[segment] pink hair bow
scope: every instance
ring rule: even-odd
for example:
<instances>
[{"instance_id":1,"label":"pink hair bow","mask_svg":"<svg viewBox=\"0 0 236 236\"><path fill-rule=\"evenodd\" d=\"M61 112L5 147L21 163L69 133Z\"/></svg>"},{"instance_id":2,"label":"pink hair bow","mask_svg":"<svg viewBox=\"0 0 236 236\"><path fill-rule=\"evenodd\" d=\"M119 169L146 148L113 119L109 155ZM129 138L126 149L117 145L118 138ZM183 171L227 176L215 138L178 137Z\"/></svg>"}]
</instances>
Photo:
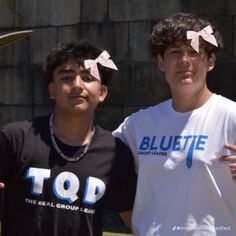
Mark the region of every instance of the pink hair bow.
<instances>
[{"instance_id":1,"label":"pink hair bow","mask_svg":"<svg viewBox=\"0 0 236 236\"><path fill-rule=\"evenodd\" d=\"M212 36L213 31L210 25L208 25L200 31L197 32L193 31L187 31L187 39L192 39L191 41L191 45L194 49L195 50L199 53L199 36L200 36L206 41L218 47L217 41L216 40L214 36L213 34Z\"/></svg>"},{"instance_id":2,"label":"pink hair bow","mask_svg":"<svg viewBox=\"0 0 236 236\"><path fill-rule=\"evenodd\" d=\"M93 60L91 59L85 60L84 63L85 69L91 68L90 69L90 74L99 80L100 80L100 77L98 68L97 63L100 63L102 66L110 68L115 70L119 70L118 69L114 63L110 58L109 60L110 56L109 53L107 51L103 51L97 58Z\"/></svg>"}]
</instances>

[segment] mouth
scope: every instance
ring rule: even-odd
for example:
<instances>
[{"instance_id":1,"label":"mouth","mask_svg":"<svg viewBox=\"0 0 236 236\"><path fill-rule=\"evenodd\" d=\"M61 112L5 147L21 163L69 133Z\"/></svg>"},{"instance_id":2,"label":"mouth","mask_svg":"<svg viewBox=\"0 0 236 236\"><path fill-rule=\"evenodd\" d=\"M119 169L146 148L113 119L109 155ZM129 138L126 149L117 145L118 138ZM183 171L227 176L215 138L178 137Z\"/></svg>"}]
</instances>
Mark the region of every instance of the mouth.
<instances>
[{"instance_id":1,"label":"mouth","mask_svg":"<svg viewBox=\"0 0 236 236\"><path fill-rule=\"evenodd\" d=\"M190 70L179 70L181 71L177 71L177 75L178 74L185 77L189 77L194 75L194 72Z\"/></svg>"},{"instance_id":2,"label":"mouth","mask_svg":"<svg viewBox=\"0 0 236 236\"><path fill-rule=\"evenodd\" d=\"M178 70L177 73L192 73L193 75L193 71L191 70Z\"/></svg>"},{"instance_id":3,"label":"mouth","mask_svg":"<svg viewBox=\"0 0 236 236\"><path fill-rule=\"evenodd\" d=\"M85 96L81 95L69 95L68 98L72 100L84 100L87 98Z\"/></svg>"},{"instance_id":4,"label":"mouth","mask_svg":"<svg viewBox=\"0 0 236 236\"><path fill-rule=\"evenodd\" d=\"M72 98L85 97L82 93L81 93L71 93L67 95L69 96L67 97Z\"/></svg>"}]
</instances>

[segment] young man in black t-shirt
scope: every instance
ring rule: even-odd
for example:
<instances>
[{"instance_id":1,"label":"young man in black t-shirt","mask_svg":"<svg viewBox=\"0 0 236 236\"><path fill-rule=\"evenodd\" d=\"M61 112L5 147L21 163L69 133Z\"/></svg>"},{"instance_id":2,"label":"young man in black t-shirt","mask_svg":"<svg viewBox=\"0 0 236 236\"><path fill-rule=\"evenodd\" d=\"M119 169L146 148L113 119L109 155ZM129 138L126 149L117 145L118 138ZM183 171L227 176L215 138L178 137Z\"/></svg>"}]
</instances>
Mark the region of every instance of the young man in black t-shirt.
<instances>
[{"instance_id":1,"label":"young man in black t-shirt","mask_svg":"<svg viewBox=\"0 0 236 236\"><path fill-rule=\"evenodd\" d=\"M69 43L60 44L49 52L45 67L45 71L49 79L49 97L55 101L54 113L49 117L38 117L31 121L24 121L8 124L0 130L0 179L5 185L5 201L2 219L2 236L30 236L34 235L67 236L102 236L102 214L105 206L120 213L126 220L132 208L135 191L136 177L131 153L128 147L121 141L94 123L94 113L98 104L104 101L108 91L108 84L111 79L113 69L117 69L107 52L87 42Z\"/></svg>"}]
</instances>

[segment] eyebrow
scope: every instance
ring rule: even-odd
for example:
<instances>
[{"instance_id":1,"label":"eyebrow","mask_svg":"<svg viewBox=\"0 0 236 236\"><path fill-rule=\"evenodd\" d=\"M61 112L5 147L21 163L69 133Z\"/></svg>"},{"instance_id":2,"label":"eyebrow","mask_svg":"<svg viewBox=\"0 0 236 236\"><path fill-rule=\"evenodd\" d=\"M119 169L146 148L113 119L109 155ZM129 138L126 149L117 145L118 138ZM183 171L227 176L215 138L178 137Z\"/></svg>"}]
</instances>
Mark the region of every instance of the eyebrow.
<instances>
[{"instance_id":1,"label":"eyebrow","mask_svg":"<svg viewBox=\"0 0 236 236\"><path fill-rule=\"evenodd\" d=\"M172 45L168 47L168 49L179 48L181 47L178 45Z\"/></svg>"},{"instance_id":2,"label":"eyebrow","mask_svg":"<svg viewBox=\"0 0 236 236\"><path fill-rule=\"evenodd\" d=\"M62 69L58 71L57 74L68 73L72 73L75 71L71 69Z\"/></svg>"},{"instance_id":3,"label":"eyebrow","mask_svg":"<svg viewBox=\"0 0 236 236\"><path fill-rule=\"evenodd\" d=\"M57 74L68 73L73 73L77 72L73 69L62 69L58 71ZM85 73L89 73L89 70L87 69L79 69L79 73L82 73L80 72Z\"/></svg>"}]
</instances>

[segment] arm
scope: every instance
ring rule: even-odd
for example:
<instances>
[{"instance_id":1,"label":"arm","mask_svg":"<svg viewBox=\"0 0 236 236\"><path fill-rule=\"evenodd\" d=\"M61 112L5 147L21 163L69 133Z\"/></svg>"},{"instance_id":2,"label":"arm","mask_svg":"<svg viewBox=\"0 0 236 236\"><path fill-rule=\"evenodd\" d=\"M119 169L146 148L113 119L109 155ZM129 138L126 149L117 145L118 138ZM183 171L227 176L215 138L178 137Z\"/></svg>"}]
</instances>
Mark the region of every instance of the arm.
<instances>
[{"instance_id":1,"label":"arm","mask_svg":"<svg viewBox=\"0 0 236 236\"><path fill-rule=\"evenodd\" d=\"M232 175L232 179L236 181L236 154L234 155L226 156L222 156L220 157L220 161L224 161L229 163L229 165L230 171ZM230 144L225 144L224 147L229 150L233 152L236 152L236 145Z\"/></svg>"},{"instance_id":2,"label":"arm","mask_svg":"<svg viewBox=\"0 0 236 236\"><path fill-rule=\"evenodd\" d=\"M13 164L13 148L11 144L10 139L7 134L7 129L3 128L1 128L0 131L0 190L2 190L6 188L7 180L8 180L12 170Z\"/></svg>"},{"instance_id":3,"label":"arm","mask_svg":"<svg viewBox=\"0 0 236 236\"><path fill-rule=\"evenodd\" d=\"M125 212L119 212L119 214L126 226L131 229L131 221L132 211L127 211Z\"/></svg>"},{"instance_id":4,"label":"arm","mask_svg":"<svg viewBox=\"0 0 236 236\"><path fill-rule=\"evenodd\" d=\"M125 144L119 139L115 137L116 145L116 157L112 167L110 181L108 196L108 205L107 205L109 209L115 212L119 212L119 214L122 220L127 227L131 229L131 220L132 210L134 202L136 190L137 176L134 167L134 163L133 156L131 151L126 144Z\"/></svg>"}]
</instances>

